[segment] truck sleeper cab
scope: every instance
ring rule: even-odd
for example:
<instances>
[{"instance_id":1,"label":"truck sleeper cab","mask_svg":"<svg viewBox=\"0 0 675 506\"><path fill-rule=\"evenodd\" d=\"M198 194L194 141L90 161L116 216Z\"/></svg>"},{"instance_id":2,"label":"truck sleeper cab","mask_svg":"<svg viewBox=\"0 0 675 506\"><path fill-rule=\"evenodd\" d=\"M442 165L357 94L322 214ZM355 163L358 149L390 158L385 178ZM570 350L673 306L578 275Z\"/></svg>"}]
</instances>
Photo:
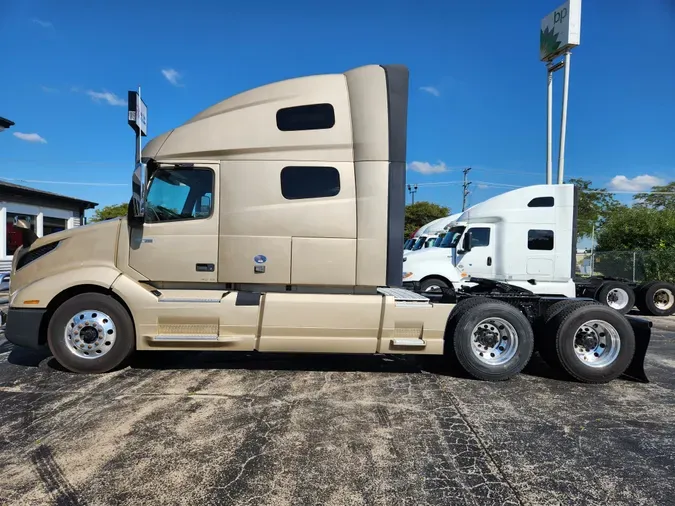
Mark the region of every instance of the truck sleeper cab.
<instances>
[{"instance_id":1,"label":"truck sleeper cab","mask_svg":"<svg viewBox=\"0 0 675 506\"><path fill-rule=\"evenodd\" d=\"M361 353L455 354L461 366L477 378L500 381L520 372L534 351L534 327L542 323L567 352L579 344L585 321L603 321L620 339L611 342L596 333L584 341L590 352L604 346L614 351L613 360L592 368L574 353L556 358L574 378L594 382L609 381L631 368L637 325L599 307L575 307L545 315L557 300L534 297L527 304L535 313L503 300L480 297L435 301L400 287L402 267L408 78L406 67L370 65L339 74L311 76L274 83L241 93L209 108L182 125L149 141L142 151L144 163L133 174L134 189L128 217L65 231L42 238L27 237L14 258L6 337L15 345L37 347L46 344L60 364L75 372L105 372L121 365L133 350L194 350Z\"/></svg>"}]
</instances>

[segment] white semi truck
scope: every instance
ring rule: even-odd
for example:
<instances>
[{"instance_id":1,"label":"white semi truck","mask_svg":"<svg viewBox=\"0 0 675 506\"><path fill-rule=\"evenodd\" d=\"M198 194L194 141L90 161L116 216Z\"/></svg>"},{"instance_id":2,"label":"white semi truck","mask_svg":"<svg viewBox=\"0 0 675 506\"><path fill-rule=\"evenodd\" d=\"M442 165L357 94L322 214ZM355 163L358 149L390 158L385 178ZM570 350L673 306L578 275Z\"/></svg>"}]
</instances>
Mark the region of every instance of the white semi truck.
<instances>
[{"instance_id":1,"label":"white semi truck","mask_svg":"<svg viewBox=\"0 0 675 506\"><path fill-rule=\"evenodd\" d=\"M473 278L486 278L519 286L538 294L592 298L623 313L630 311L636 303L644 311L654 315L667 315L675 313L675 285L659 281L638 285L615 279L601 278L576 278L576 188L572 185L535 185L510 191L476 205L462 215L450 230L455 240L447 243L456 246L456 257L451 262L451 255L407 255L404 259L403 286L418 286L418 290L425 292L451 287L458 290Z\"/></svg>"},{"instance_id":2,"label":"white semi truck","mask_svg":"<svg viewBox=\"0 0 675 506\"><path fill-rule=\"evenodd\" d=\"M101 373L119 367L134 350L182 350L444 355L476 378L502 381L521 371L529 361L536 343L553 351L551 362L574 378L588 382L606 382L624 374L647 381L642 364L651 334L649 321L624 316L602 305L537 295L510 285L510 292L448 294L438 302L401 287L405 194L408 69L399 65L367 65L341 74L315 75L269 84L228 98L147 143L132 180L133 193L128 216L37 238L23 218L15 222L24 231L22 247L14 254L5 337L17 346L47 348L64 368L81 373ZM534 260L534 268L545 269L545 262Z\"/></svg>"}]
</instances>

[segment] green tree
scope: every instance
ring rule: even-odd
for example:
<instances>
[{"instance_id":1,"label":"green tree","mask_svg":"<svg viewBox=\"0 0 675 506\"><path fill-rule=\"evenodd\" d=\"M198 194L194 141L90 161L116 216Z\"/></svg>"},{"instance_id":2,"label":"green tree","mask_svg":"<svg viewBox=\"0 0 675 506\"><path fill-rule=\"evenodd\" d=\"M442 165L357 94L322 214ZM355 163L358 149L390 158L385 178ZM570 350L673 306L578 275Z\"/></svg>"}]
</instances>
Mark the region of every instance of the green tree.
<instances>
[{"instance_id":1,"label":"green tree","mask_svg":"<svg viewBox=\"0 0 675 506\"><path fill-rule=\"evenodd\" d=\"M618 209L626 207L619 202L604 188L593 188L591 181L580 178L571 178L566 182L576 185L579 191L579 198L577 212L577 231L579 238L591 236L595 224L596 234L604 224L607 219Z\"/></svg>"},{"instance_id":2,"label":"green tree","mask_svg":"<svg viewBox=\"0 0 675 506\"><path fill-rule=\"evenodd\" d=\"M434 220L448 216L450 213L450 208L426 201L420 201L413 204L406 205L405 212L405 237L407 238L419 228L424 225Z\"/></svg>"},{"instance_id":3,"label":"green tree","mask_svg":"<svg viewBox=\"0 0 675 506\"><path fill-rule=\"evenodd\" d=\"M645 207L660 210L675 210L675 180L665 185L657 186L653 187L650 193L639 193L634 195L634 207Z\"/></svg>"},{"instance_id":4,"label":"green tree","mask_svg":"<svg viewBox=\"0 0 675 506\"><path fill-rule=\"evenodd\" d=\"M643 280L662 280L675 281L675 209L657 209L635 206L618 209L606 220L598 236L598 252L613 252L606 255L608 264L614 265L616 269L621 269L620 262L632 265L623 267L624 273L632 270L633 254L623 255L617 252L625 251L630 252L637 252L636 259L636 275Z\"/></svg>"},{"instance_id":5,"label":"green tree","mask_svg":"<svg viewBox=\"0 0 675 506\"><path fill-rule=\"evenodd\" d=\"M105 207L95 210L90 222L98 222L116 218L121 217L127 216L128 208L128 203L121 203L123 204L105 206Z\"/></svg>"}]
</instances>

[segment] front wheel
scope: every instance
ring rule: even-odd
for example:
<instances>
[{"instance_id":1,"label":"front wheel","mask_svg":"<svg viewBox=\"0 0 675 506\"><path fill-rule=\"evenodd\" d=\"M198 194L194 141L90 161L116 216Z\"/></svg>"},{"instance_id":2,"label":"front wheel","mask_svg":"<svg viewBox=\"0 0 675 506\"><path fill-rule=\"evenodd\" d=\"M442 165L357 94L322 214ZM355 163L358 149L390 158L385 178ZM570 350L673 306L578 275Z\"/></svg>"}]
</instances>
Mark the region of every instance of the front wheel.
<instances>
[{"instance_id":1,"label":"front wheel","mask_svg":"<svg viewBox=\"0 0 675 506\"><path fill-rule=\"evenodd\" d=\"M421 282L420 287L421 292L440 293L442 292L442 289L449 287L447 283L443 280L438 278L427 278Z\"/></svg>"},{"instance_id":2,"label":"front wheel","mask_svg":"<svg viewBox=\"0 0 675 506\"><path fill-rule=\"evenodd\" d=\"M50 320L48 328L48 344L53 355L61 365L72 372L85 373L103 373L118 367L133 351L135 344L135 334L132 319L124 307L112 297L98 293L84 293L71 298L58 307Z\"/></svg>"},{"instance_id":3,"label":"front wheel","mask_svg":"<svg viewBox=\"0 0 675 506\"><path fill-rule=\"evenodd\" d=\"M512 305L496 300L486 300L456 308L458 312L455 316L454 332L452 337L455 356L462 367L474 378L491 381L499 381L508 379L522 371L533 353L534 339L532 327L526 317Z\"/></svg>"}]
</instances>

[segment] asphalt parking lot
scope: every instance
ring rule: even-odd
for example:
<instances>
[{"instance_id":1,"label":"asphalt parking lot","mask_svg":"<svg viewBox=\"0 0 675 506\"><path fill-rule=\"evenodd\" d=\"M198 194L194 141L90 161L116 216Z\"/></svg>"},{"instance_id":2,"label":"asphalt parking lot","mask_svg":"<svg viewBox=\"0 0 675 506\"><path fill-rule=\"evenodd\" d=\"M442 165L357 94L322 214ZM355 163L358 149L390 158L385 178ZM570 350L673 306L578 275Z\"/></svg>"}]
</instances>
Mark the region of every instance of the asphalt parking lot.
<instances>
[{"instance_id":1,"label":"asphalt parking lot","mask_svg":"<svg viewBox=\"0 0 675 506\"><path fill-rule=\"evenodd\" d=\"M120 504L335 505L519 505L575 504L592 505L675 505L675 325L668 322L655 326L646 365L650 385L620 379L607 385L591 386L563 380L538 360L512 381L495 384L432 372L410 358L190 353L138 354L127 368L97 377L66 373L49 357L14 347L0 336L0 504L116 505Z\"/></svg>"}]
</instances>

